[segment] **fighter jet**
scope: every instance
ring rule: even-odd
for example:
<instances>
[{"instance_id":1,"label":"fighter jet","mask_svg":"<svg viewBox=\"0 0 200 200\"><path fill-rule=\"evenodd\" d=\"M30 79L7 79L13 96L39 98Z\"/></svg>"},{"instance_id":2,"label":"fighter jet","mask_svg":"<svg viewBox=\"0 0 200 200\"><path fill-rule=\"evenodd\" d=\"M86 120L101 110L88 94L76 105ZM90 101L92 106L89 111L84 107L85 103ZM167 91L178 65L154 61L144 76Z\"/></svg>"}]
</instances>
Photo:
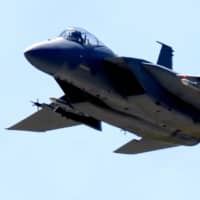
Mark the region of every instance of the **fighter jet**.
<instances>
[{"instance_id":1,"label":"fighter jet","mask_svg":"<svg viewBox=\"0 0 200 200\"><path fill-rule=\"evenodd\" d=\"M24 53L27 60L36 68L52 76L64 92L63 96L59 98L50 98L51 104L36 102L33 103L40 109L29 117L9 128L9 130L18 130L40 132L79 125L86 125L100 131L102 130L102 121L137 135L140 139L134 139L116 150L115 153L130 154L134 154L183 145L188 146L192 146L200 143L200 77L185 75L177 73L173 70L172 58L173 56L173 49L168 45L161 43L161 50L156 64L146 60L137 58L123 57L117 55L93 35L87 31L80 28L72 27L63 31L58 37L44 42L38 43L26 49Z\"/></svg>"}]
</instances>

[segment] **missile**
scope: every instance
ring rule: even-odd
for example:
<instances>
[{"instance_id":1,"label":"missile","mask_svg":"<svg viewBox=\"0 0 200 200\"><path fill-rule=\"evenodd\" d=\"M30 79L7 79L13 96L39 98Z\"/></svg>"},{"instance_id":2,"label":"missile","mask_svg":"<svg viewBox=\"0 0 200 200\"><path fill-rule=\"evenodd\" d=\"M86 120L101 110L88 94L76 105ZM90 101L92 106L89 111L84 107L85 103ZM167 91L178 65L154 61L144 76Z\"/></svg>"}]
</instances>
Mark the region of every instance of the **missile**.
<instances>
[{"instance_id":1,"label":"missile","mask_svg":"<svg viewBox=\"0 0 200 200\"><path fill-rule=\"evenodd\" d=\"M32 101L30 102L34 105L32 106L36 106L38 109L39 111L39 108L49 108L53 109L54 108L50 105L45 103L41 103L38 101L34 102L36 101Z\"/></svg>"},{"instance_id":2,"label":"missile","mask_svg":"<svg viewBox=\"0 0 200 200\"><path fill-rule=\"evenodd\" d=\"M66 112L75 114L81 116L87 116L87 115L74 108L70 103L62 99L59 99L52 97L50 98L51 104L42 103L36 102L32 102L34 106L37 106L39 108L50 108L53 112L57 112L57 109L60 108L64 110Z\"/></svg>"},{"instance_id":3,"label":"missile","mask_svg":"<svg viewBox=\"0 0 200 200\"><path fill-rule=\"evenodd\" d=\"M67 104L67 102L65 100L59 99L52 97L50 97L51 104L52 103L59 104L57 103L62 104L68 105Z\"/></svg>"},{"instance_id":4,"label":"missile","mask_svg":"<svg viewBox=\"0 0 200 200\"><path fill-rule=\"evenodd\" d=\"M58 106L67 111L72 111L73 109L73 108L67 101L60 99L56 99L58 98L51 97L50 99L51 103L52 103Z\"/></svg>"},{"instance_id":5,"label":"missile","mask_svg":"<svg viewBox=\"0 0 200 200\"><path fill-rule=\"evenodd\" d=\"M59 107L63 109L64 111L76 114L80 116L87 116L87 115L76 109L66 101L62 99L58 99L53 97L50 98L51 103L55 104L56 106L55 110Z\"/></svg>"}]
</instances>

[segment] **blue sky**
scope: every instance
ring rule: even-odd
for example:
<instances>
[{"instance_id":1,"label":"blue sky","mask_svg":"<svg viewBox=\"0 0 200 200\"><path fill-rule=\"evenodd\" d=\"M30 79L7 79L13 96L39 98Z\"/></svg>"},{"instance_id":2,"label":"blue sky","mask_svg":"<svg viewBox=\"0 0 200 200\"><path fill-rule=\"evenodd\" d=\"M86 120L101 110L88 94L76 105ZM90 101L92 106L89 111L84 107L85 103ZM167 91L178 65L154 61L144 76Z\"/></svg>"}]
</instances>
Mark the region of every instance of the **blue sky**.
<instances>
[{"instance_id":1,"label":"blue sky","mask_svg":"<svg viewBox=\"0 0 200 200\"><path fill-rule=\"evenodd\" d=\"M157 0L147 1L122 0L114 1L103 0L99 1L91 0L77 1L59 0L55 1L39 0L24 1L8 0L2 2L0 10L1 34L1 82L0 86L1 96L0 147L0 199L7 200L40 200L71 199L75 200L84 199L90 200L115 199L146 199L151 200L160 199L164 200L175 199L187 200L192 199L199 199L200 170L200 146L189 148L183 147L133 156L118 155L111 152L134 137L129 132L125 135L117 128L104 124L104 131L100 133L84 126L65 129L44 133L12 132L4 129L35 111L29 101L38 98L42 101L48 101L49 97L58 97L62 95L62 91L52 78L33 68L25 59L23 55L24 49L33 43L56 37L62 30L71 25L83 27L93 33L118 54L124 56L139 57L156 62L160 47L154 42L158 40L173 46L175 50L174 63L175 70L181 73L200 74L200 63L199 59L200 49L200 28L199 24L200 14L199 10L200 4L199 0L175 0L161 1Z\"/></svg>"}]
</instances>

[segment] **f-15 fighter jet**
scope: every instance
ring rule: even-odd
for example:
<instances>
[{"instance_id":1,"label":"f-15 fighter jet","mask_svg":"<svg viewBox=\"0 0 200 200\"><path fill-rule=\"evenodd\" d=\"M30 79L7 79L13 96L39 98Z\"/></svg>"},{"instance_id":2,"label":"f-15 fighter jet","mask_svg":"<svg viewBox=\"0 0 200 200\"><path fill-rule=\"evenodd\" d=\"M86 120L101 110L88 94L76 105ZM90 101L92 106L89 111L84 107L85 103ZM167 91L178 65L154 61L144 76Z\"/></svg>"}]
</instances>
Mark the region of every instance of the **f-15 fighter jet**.
<instances>
[{"instance_id":1,"label":"f-15 fighter jet","mask_svg":"<svg viewBox=\"0 0 200 200\"><path fill-rule=\"evenodd\" d=\"M67 29L60 34L57 38L36 44L25 50L25 56L30 63L38 69L52 76L62 89L65 95L59 98L51 98L51 104L35 102L34 105L40 108L40 110L8 129L13 130L19 130L39 132L68 127L83 124L95 129L101 130L102 121L135 134L142 138L137 140L135 139L114 151L117 153L134 154L183 145L190 146L200 143L200 77L182 75L173 71L173 66L172 61L173 51L170 46L161 43L162 47L156 64L143 59L117 56L114 52L101 42L93 35L84 29L71 27Z\"/></svg>"}]
</instances>

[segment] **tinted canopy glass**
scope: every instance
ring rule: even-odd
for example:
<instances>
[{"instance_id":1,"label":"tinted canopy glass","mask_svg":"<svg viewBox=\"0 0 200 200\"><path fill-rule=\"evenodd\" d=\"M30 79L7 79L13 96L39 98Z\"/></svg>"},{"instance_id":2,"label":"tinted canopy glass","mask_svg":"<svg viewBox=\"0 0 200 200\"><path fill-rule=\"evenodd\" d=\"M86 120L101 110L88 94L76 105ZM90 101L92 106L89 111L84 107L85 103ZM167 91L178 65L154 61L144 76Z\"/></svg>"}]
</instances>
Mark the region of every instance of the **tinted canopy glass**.
<instances>
[{"instance_id":1,"label":"tinted canopy glass","mask_svg":"<svg viewBox=\"0 0 200 200\"><path fill-rule=\"evenodd\" d=\"M69 28L63 31L59 36L62 37L67 40L72 41L79 43L83 45L92 46L104 46L102 42L101 42L93 35L87 31L81 28L78 28L72 27L70 28Z\"/></svg>"}]
</instances>

